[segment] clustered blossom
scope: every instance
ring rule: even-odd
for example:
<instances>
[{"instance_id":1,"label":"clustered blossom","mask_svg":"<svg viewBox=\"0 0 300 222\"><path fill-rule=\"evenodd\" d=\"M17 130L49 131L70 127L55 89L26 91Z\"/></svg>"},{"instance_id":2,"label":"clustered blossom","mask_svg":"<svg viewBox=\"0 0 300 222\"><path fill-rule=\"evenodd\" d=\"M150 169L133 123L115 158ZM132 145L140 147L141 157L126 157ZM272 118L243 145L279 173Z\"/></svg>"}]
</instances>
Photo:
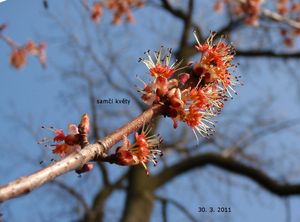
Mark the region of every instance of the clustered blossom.
<instances>
[{"instance_id":1,"label":"clustered blossom","mask_svg":"<svg viewBox=\"0 0 300 222\"><path fill-rule=\"evenodd\" d=\"M44 138L37 143L39 144L47 144L44 146L48 147L50 142L50 146L55 148L51 151L62 158L80 150L84 146L88 144L87 138L89 131L90 126L89 123L89 117L87 114L83 114L80 124L78 126L72 123L68 125L68 132L64 133L63 129L56 129L53 127L46 127L42 126L43 129L48 129L54 133L54 137L48 137ZM91 170L94 166L90 163L83 165L83 167L75 172L82 173Z\"/></svg>"},{"instance_id":2,"label":"clustered blossom","mask_svg":"<svg viewBox=\"0 0 300 222\"><path fill-rule=\"evenodd\" d=\"M80 134L79 134L77 125L73 124L69 124L68 127L68 131L66 135L63 130L64 129L56 129L52 127L48 127L42 126L43 129L47 129L53 132L56 135L52 138L43 138L40 142L39 140L39 144L41 144L49 142L53 142L55 143L50 145L50 146L55 148L51 151L55 154L59 155L60 157L64 157L70 155L70 154L80 150L81 149L80 142Z\"/></svg>"},{"instance_id":3,"label":"clustered blossom","mask_svg":"<svg viewBox=\"0 0 300 222\"><path fill-rule=\"evenodd\" d=\"M129 140L125 135L123 138L123 145L120 147L118 147L115 153L109 157L110 161L119 165L125 165L127 166L141 164L145 169L148 176L149 172L147 165L148 162L152 162L156 167L157 161L157 156L162 156L162 152L158 149L160 144L163 141L159 135L150 135L151 129L150 127L147 128L143 127L141 133L135 132L135 141L132 145Z\"/></svg>"},{"instance_id":4,"label":"clustered blossom","mask_svg":"<svg viewBox=\"0 0 300 222\"><path fill-rule=\"evenodd\" d=\"M134 18L132 14L132 9L134 8L141 7L145 4L143 0L103 0L101 1L95 1L90 9L91 19L95 22L99 22L103 14L103 9L106 8L109 10L113 13L113 17L112 21L115 25L121 23L123 17L124 18L126 22L131 22L135 19Z\"/></svg>"},{"instance_id":5,"label":"clustered blossom","mask_svg":"<svg viewBox=\"0 0 300 222\"><path fill-rule=\"evenodd\" d=\"M219 11L223 9L224 5L224 4L228 4L231 8L232 13L237 16L244 16L245 18L244 20L246 24L251 25L258 25L258 22L261 11L261 5L263 2L263 0L216 0L216 2L214 6L215 11Z\"/></svg>"},{"instance_id":6,"label":"clustered blossom","mask_svg":"<svg viewBox=\"0 0 300 222\"><path fill-rule=\"evenodd\" d=\"M0 25L0 38L4 40L12 49L12 51L10 57L10 63L14 68L19 69L25 66L27 59L28 55L30 55L34 56L38 58L40 63L43 67L46 67L46 59L47 61L46 54L46 49L47 45L44 43L40 43L38 44L30 40L25 44L21 46L17 45L12 39L4 35L2 32L6 27L6 26L7 25L4 24Z\"/></svg>"},{"instance_id":7,"label":"clustered blossom","mask_svg":"<svg viewBox=\"0 0 300 222\"><path fill-rule=\"evenodd\" d=\"M24 46L18 47L13 47L12 52L10 58L10 64L14 67L18 69L23 67L26 63L27 59L27 57L29 54L35 56L39 59L40 64L44 67L46 66L46 54L45 50L47 46L45 45L47 44L43 43L37 44L30 40Z\"/></svg>"},{"instance_id":8,"label":"clustered blossom","mask_svg":"<svg viewBox=\"0 0 300 222\"><path fill-rule=\"evenodd\" d=\"M234 56L234 51L232 46L222 41L215 43L213 41L215 34L214 32L202 45L195 34L197 42L196 49L202 54L198 61L187 67L180 67L180 62L171 63L171 50L168 50L166 54L162 48L153 55L147 50L145 59L139 59L148 67L149 74L155 79L148 83L143 82L144 86L139 90L142 94L141 99L149 105L160 104L166 106L164 115L172 118L174 128L176 128L179 122L185 122L193 131L198 141L198 134L205 136L209 136L213 131L214 123L213 118L218 114L224 106L224 102L228 97L232 97L232 93L236 93L234 87L239 83L238 78L233 75L230 70L235 67L232 63ZM179 71L186 68L189 71L183 72Z\"/></svg>"},{"instance_id":9,"label":"clustered blossom","mask_svg":"<svg viewBox=\"0 0 300 222\"><path fill-rule=\"evenodd\" d=\"M95 22L99 22L101 17L102 17L103 11L103 7L101 2L94 2L94 3L90 10L91 12L91 19Z\"/></svg>"},{"instance_id":10,"label":"clustered blossom","mask_svg":"<svg viewBox=\"0 0 300 222\"><path fill-rule=\"evenodd\" d=\"M288 18L299 24L300 24L300 3L295 2L288 0L278 0L277 3L277 11L279 14ZM281 28L280 33L283 39L284 44L288 47L293 47L294 45L294 37L296 37L300 35L300 29L298 28L291 28L284 27L286 28Z\"/></svg>"},{"instance_id":11,"label":"clustered blossom","mask_svg":"<svg viewBox=\"0 0 300 222\"><path fill-rule=\"evenodd\" d=\"M275 10L271 11L279 21L283 20L288 23L290 22L294 24L291 25L283 26L279 26L279 34L282 36L283 42L287 47L292 47L294 44L294 38L300 35L300 31L299 26L295 26L295 24L300 23L300 3L295 1L289 0L278 0L274 1L271 1L266 4L265 5L272 9L275 8ZM243 17L246 24L253 26L259 26L259 18L263 10L262 5L267 1L259 0L215 0L214 11L221 11L226 3L229 6L231 13L235 16Z\"/></svg>"}]
</instances>

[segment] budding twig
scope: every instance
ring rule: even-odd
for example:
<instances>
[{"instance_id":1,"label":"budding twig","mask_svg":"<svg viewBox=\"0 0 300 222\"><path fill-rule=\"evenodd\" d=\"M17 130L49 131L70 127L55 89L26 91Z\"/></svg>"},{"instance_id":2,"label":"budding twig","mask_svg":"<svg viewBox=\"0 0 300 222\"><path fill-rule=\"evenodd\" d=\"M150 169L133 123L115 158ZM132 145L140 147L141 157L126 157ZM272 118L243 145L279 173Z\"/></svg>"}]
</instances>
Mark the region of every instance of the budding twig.
<instances>
[{"instance_id":1,"label":"budding twig","mask_svg":"<svg viewBox=\"0 0 300 222\"><path fill-rule=\"evenodd\" d=\"M97 141L97 143L88 145L81 150L75 153L71 154L65 158L55 163L28 176L21 177L7 184L0 187L0 203L5 201L28 193L46 183L53 180L53 179L70 171L75 170L81 167L89 161L94 159L105 154L106 151L122 139L123 135L127 135L135 131L141 127L146 123L148 123L154 118L162 113L164 108L162 105L157 105L150 108L134 119L103 139Z\"/></svg>"}]
</instances>

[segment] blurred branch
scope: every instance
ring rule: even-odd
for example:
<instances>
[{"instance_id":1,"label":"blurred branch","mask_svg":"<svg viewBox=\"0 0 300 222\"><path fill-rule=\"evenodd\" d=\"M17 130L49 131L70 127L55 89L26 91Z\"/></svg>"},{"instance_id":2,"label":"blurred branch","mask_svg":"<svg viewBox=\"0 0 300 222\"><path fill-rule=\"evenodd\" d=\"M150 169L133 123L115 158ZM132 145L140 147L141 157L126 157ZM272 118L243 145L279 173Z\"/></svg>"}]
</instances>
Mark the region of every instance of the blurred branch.
<instances>
[{"instance_id":1,"label":"blurred branch","mask_svg":"<svg viewBox=\"0 0 300 222\"><path fill-rule=\"evenodd\" d=\"M281 58L288 59L286 58L299 59L300 57L300 52L293 52L289 53L283 52L277 52L270 50L237 50L236 53L237 56L244 57L262 57L277 58Z\"/></svg>"},{"instance_id":2,"label":"blurred branch","mask_svg":"<svg viewBox=\"0 0 300 222\"><path fill-rule=\"evenodd\" d=\"M165 200L161 200L162 208L162 216L163 222L168 222L167 211L167 201Z\"/></svg>"},{"instance_id":3,"label":"blurred branch","mask_svg":"<svg viewBox=\"0 0 300 222\"><path fill-rule=\"evenodd\" d=\"M295 118L297 119L293 119L276 123L275 120L271 120L274 124L266 126L258 130L254 127L259 128L259 121L255 121L246 130L247 131L242 134L238 136L235 143L232 147L228 148L223 151L223 155L228 156L236 154L243 154L242 151L243 151L252 144L258 140L264 137L278 132L295 126L299 124L300 122L300 118ZM250 135L246 132L251 132L251 134ZM254 125L258 125L258 127L256 126Z\"/></svg>"},{"instance_id":4,"label":"blurred branch","mask_svg":"<svg viewBox=\"0 0 300 222\"><path fill-rule=\"evenodd\" d=\"M299 29L300 29L300 22L296 21L285 16L281 15L278 13L272 11L268 9L263 9L261 14L264 16L277 22L280 22L285 23L294 28Z\"/></svg>"},{"instance_id":5,"label":"blurred branch","mask_svg":"<svg viewBox=\"0 0 300 222\"><path fill-rule=\"evenodd\" d=\"M90 10L90 6L89 8L88 1L86 0L82 0L80 1L83 7L89 12Z\"/></svg>"},{"instance_id":6,"label":"blurred branch","mask_svg":"<svg viewBox=\"0 0 300 222\"><path fill-rule=\"evenodd\" d=\"M282 183L277 181L266 174L262 170L248 166L233 158L229 157L225 157L219 154L215 153L206 153L200 155L189 158L178 163L164 170L160 173L155 176L154 181L155 186L159 187L163 185L178 176L190 170L203 167L207 165L212 165L236 174L244 176L254 181L263 187L270 192L279 196L300 195L300 184L294 184Z\"/></svg>"},{"instance_id":7,"label":"blurred branch","mask_svg":"<svg viewBox=\"0 0 300 222\"><path fill-rule=\"evenodd\" d=\"M270 10L268 9L261 8L261 15L272 20L273 20L277 22L285 23L294 28L299 29L300 29L300 22L296 21L278 13ZM248 1L246 0L237 0L239 3L244 4Z\"/></svg>"},{"instance_id":8,"label":"blurred branch","mask_svg":"<svg viewBox=\"0 0 300 222\"><path fill-rule=\"evenodd\" d=\"M127 88L123 87L122 88L120 84L117 84L112 80L111 71L110 69L106 67L103 63L97 56L93 50L91 46L88 45L85 50L89 53L90 56L97 66L102 70L107 81L114 89L124 93L131 97L141 109L145 108L145 106L131 90ZM119 65L115 66L117 67L119 71L122 71Z\"/></svg>"},{"instance_id":9,"label":"blurred branch","mask_svg":"<svg viewBox=\"0 0 300 222\"><path fill-rule=\"evenodd\" d=\"M191 28L193 15L194 1L195 0L189 0L188 5L188 10L186 14L184 21L183 19L184 24L179 45L179 53L175 56L178 58L182 58L182 54L181 56L180 52L188 43L190 30Z\"/></svg>"},{"instance_id":10,"label":"blurred branch","mask_svg":"<svg viewBox=\"0 0 300 222\"><path fill-rule=\"evenodd\" d=\"M117 189L122 187L122 184L128 175L128 173L127 172L122 175L113 183L106 186L105 186L99 190L93 200L91 208L87 211L86 211L84 216L82 220L80 221L85 222L95 221L99 222L102 221L104 212L105 202L110 195Z\"/></svg>"},{"instance_id":11,"label":"blurred branch","mask_svg":"<svg viewBox=\"0 0 300 222\"><path fill-rule=\"evenodd\" d=\"M85 211L88 211L89 209L88 205L81 194L78 192L72 187L61 181L57 180L54 180L50 182L55 185L56 185L62 189L66 191L72 196L81 204Z\"/></svg>"},{"instance_id":12,"label":"blurred branch","mask_svg":"<svg viewBox=\"0 0 300 222\"><path fill-rule=\"evenodd\" d=\"M48 0L43 0L43 7L47 10L49 7Z\"/></svg>"},{"instance_id":13,"label":"blurred branch","mask_svg":"<svg viewBox=\"0 0 300 222\"><path fill-rule=\"evenodd\" d=\"M174 16L182 19L185 20L187 17L186 13L179 9L175 9L170 3L169 0L161 0L163 8L167 10L169 12Z\"/></svg>"},{"instance_id":14,"label":"blurred branch","mask_svg":"<svg viewBox=\"0 0 300 222\"><path fill-rule=\"evenodd\" d=\"M110 183L108 174L107 169L104 164L104 163L97 161L99 162L97 162L100 169L103 182L104 186L108 186Z\"/></svg>"},{"instance_id":15,"label":"blurred branch","mask_svg":"<svg viewBox=\"0 0 300 222\"><path fill-rule=\"evenodd\" d=\"M156 195L155 198L156 199L160 201L161 201L163 210L163 214L164 222L167 222L167 217L166 213L167 203L172 204L186 215L190 220L191 221L195 222L199 221L195 218L193 216L184 206L177 201L172 199Z\"/></svg>"},{"instance_id":16,"label":"blurred branch","mask_svg":"<svg viewBox=\"0 0 300 222\"><path fill-rule=\"evenodd\" d=\"M50 181L61 175L73 170L80 168L86 163L91 160L95 159L96 157L103 156L107 150L122 139L124 135L128 135L133 132L136 131L146 123L150 122L154 118L164 111L164 107L160 105L157 105L150 108L137 117L120 128L108 136L98 141L94 144L88 145L78 152L74 153L59 161L51 165L28 176L21 177L7 184L0 187L0 202L2 202L15 197L28 193L34 189L41 186L45 183Z\"/></svg>"}]
</instances>

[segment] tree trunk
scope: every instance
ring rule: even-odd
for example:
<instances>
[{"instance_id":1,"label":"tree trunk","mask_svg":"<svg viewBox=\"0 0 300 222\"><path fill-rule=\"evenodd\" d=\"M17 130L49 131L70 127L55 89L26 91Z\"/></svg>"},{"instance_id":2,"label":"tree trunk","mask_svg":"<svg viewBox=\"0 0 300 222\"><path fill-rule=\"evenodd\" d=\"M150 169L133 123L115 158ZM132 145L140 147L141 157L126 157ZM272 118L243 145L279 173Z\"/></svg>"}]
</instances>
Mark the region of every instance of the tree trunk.
<instances>
[{"instance_id":1,"label":"tree trunk","mask_svg":"<svg viewBox=\"0 0 300 222\"><path fill-rule=\"evenodd\" d=\"M147 176L143 168L139 165L140 166L135 166L130 169L129 176L128 186L126 199L122 217L121 222L141 222L141 221L145 222L150 221L152 211L154 202L152 181L151 177Z\"/></svg>"}]
</instances>

